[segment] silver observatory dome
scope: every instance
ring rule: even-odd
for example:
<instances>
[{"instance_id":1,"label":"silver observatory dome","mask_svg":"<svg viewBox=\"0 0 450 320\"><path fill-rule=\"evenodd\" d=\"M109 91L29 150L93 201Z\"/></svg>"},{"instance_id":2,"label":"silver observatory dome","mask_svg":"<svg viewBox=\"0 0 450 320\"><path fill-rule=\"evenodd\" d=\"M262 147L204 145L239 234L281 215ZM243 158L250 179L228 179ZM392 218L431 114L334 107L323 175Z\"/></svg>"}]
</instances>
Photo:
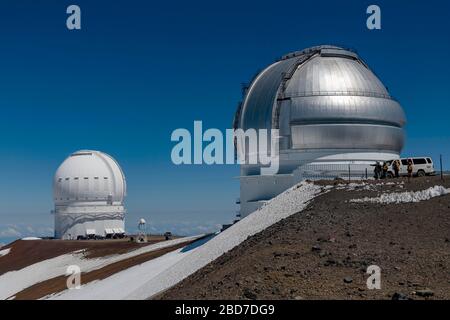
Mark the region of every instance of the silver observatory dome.
<instances>
[{"instance_id":1,"label":"silver observatory dome","mask_svg":"<svg viewBox=\"0 0 450 320\"><path fill-rule=\"evenodd\" d=\"M391 97L387 89L355 52L333 46L319 46L289 54L260 72L248 87L243 101L238 108L234 123L235 128L280 129L280 148L304 150L317 149L365 149L391 151L399 153L403 147L404 139L403 127L405 123L405 115L399 103Z\"/></svg>"},{"instance_id":2,"label":"silver observatory dome","mask_svg":"<svg viewBox=\"0 0 450 320\"><path fill-rule=\"evenodd\" d=\"M279 174L291 174L300 167L312 163L320 163L324 171L330 172L330 176L338 176L336 165L348 166L348 163L364 165L369 168L372 162L398 158L404 144L404 135L405 115L399 103L393 99L387 89L367 65L354 51L335 46L323 45L288 54L261 71L244 90L243 100L239 105L234 118L233 127L237 129L279 129L280 167ZM243 182L242 177L260 175L260 166L244 164L241 168L241 192ZM269 192L261 198L269 198L274 195ZM324 164L330 164L325 169Z\"/></svg>"}]
</instances>

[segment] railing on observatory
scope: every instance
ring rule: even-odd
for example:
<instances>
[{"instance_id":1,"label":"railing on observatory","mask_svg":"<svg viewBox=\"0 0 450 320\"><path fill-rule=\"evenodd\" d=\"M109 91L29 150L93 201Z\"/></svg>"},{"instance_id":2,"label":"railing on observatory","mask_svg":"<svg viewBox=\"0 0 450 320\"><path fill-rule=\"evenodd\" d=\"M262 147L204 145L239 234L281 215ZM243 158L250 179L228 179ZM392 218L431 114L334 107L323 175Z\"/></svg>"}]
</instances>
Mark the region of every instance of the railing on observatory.
<instances>
[{"instance_id":1,"label":"railing on observatory","mask_svg":"<svg viewBox=\"0 0 450 320\"><path fill-rule=\"evenodd\" d=\"M373 171L374 167L369 164L333 164L323 163L313 164L307 164L300 167L300 174L303 179L318 180L332 180L336 179L353 180L370 179L374 177Z\"/></svg>"}]
</instances>

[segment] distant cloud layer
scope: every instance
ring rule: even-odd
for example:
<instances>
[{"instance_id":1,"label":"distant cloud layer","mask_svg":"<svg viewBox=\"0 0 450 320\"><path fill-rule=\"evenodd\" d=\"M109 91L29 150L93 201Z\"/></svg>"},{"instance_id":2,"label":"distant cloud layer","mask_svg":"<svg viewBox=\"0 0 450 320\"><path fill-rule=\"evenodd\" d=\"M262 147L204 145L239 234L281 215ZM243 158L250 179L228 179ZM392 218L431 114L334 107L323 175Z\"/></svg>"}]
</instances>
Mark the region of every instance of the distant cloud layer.
<instances>
[{"instance_id":1,"label":"distant cloud layer","mask_svg":"<svg viewBox=\"0 0 450 320\"><path fill-rule=\"evenodd\" d=\"M173 234L185 236L204 234L219 231L222 225L214 221L210 221L202 222L194 221L190 222L186 221L167 221L165 222L161 222L149 223L147 227L147 233L154 234L162 234L169 230ZM132 226L128 226L127 231L130 233L134 233L138 232L137 227Z\"/></svg>"},{"instance_id":2,"label":"distant cloud layer","mask_svg":"<svg viewBox=\"0 0 450 320\"><path fill-rule=\"evenodd\" d=\"M20 238L30 236L36 236L40 237L47 236L51 236L53 233L53 228L48 225L32 225L11 224L1 225L0 223L0 238Z\"/></svg>"},{"instance_id":3,"label":"distant cloud layer","mask_svg":"<svg viewBox=\"0 0 450 320\"><path fill-rule=\"evenodd\" d=\"M172 234L186 236L211 233L220 230L222 225L215 221L206 221L202 222L196 221L165 221L163 222L148 223L147 228L147 233L154 234L162 234L168 231L172 232ZM0 224L0 243L7 243L19 238L35 236L36 237L44 237L53 236L54 230L52 225L5 224ZM138 232L137 225L133 225L127 224L127 232L131 234Z\"/></svg>"},{"instance_id":4,"label":"distant cloud layer","mask_svg":"<svg viewBox=\"0 0 450 320\"><path fill-rule=\"evenodd\" d=\"M13 237L15 236L20 237L21 235L21 233L16 229L12 227L7 227L7 228L0 231L0 237Z\"/></svg>"}]
</instances>

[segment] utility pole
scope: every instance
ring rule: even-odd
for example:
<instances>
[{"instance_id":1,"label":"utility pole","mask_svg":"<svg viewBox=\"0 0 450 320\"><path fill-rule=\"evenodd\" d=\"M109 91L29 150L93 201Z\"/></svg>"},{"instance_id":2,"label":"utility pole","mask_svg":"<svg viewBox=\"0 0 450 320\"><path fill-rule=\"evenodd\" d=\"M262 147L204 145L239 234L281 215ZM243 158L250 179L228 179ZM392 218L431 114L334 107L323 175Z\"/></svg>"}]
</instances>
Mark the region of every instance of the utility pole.
<instances>
[{"instance_id":1,"label":"utility pole","mask_svg":"<svg viewBox=\"0 0 450 320\"><path fill-rule=\"evenodd\" d=\"M441 180L445 180L443 178L443 171L442 158L442 154L440 154L440 170Z\"/></svg>"}]
</instances>

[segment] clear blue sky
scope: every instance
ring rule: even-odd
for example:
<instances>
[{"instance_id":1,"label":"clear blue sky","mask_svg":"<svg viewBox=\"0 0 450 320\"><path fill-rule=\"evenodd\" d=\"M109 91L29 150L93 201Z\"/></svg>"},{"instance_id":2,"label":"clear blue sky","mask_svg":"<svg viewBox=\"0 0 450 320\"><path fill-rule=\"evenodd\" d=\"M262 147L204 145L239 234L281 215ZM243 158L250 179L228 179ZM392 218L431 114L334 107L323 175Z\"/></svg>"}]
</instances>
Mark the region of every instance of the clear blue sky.
<instances>
[{"instance_id":1,"label":"clear blue sky","mask_svg":"<svg viewBox=\"0 0 450 320\"><path fill-rule=\"evenodd\" d=\"M50 232L53 224L51 187L53 174L61 161L73 151L86 148L102 150L114 156L124 169L128 182L128 228L133 229L138 217L144 216L160 231L170 227L185 233L192 233L231 220L237 208L233 203L239 192L237 166L175 166L170 162L171 131L179 127L191 128L194 120L203 120L204 127L230 128L236 106L241 97L240 84L249 80L255 72L285 53L324 43L343 45L356 49L404 107L407 115L407 143L404 154L444 155L446 169L450 167L449 89L450 7L447 1L220 1L80 1L42 1L6 0L0 2L0 136L0 237ZM82 31L66 30L66 6L77 3L82 9ZM369 4L378 4L382 11L382 31L369 31L366 27L366 9Z\"/></svg>"}]
</instances>

